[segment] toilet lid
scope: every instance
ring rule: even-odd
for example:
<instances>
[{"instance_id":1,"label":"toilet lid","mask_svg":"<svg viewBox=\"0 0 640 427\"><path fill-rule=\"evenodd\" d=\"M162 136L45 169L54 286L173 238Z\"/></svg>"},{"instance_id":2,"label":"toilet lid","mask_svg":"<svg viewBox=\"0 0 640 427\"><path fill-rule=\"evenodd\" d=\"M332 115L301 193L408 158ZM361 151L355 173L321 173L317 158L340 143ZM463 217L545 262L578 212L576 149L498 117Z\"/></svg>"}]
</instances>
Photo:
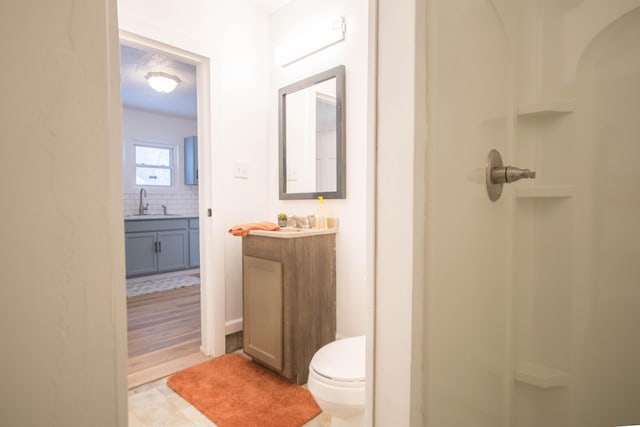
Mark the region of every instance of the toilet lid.
<instances>
[{"instance_id":1,"label":"toilet lid","mask_svg":"<svg viewBox=\"0 0 640 427\"><path fill-rule=\"evenodd\" d=\"M336 381L355 382L363 382L365 379L365 336L359 336L335 341L326 345L316 352L311 361L310 366L315 372L322 376Z\"/></svg>"}]
</instances>

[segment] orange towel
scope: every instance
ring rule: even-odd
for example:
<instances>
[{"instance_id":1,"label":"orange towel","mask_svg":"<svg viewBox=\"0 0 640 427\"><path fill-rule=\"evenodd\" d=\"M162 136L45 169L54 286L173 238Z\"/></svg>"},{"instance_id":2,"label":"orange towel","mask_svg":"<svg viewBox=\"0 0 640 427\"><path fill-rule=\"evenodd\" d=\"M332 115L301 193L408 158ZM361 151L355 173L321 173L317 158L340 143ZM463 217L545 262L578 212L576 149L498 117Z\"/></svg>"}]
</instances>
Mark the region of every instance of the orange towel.
<instances>
[{"instance_id":1,"label":"orange towel","mask_svg":"<svg viewBox=\"0 0 640 427\"><path fill-rule=\"evenodd\" d=\"M280 227L276 224L272 222L266 221L261 222L240 224L233 226L228 232L235 236L247 236L251 230L279 231Z\"/></svg>"}]
</instances>

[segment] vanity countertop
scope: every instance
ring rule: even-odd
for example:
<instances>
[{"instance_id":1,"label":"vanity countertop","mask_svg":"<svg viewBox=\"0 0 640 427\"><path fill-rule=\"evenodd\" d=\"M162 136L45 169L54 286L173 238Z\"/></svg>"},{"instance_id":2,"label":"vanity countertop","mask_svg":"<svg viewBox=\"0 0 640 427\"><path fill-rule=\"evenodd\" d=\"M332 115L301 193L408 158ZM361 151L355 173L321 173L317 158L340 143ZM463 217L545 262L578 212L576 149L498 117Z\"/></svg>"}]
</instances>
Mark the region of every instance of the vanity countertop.
<instances>
[{"instance_id":1,"label":"vanity countertop","mask_svg":"<svg viewBox=\"0 0 640 427\"><path fill-rule=\"evenodd\" d=\"M318 229L307 229L288 227L284 227L277 231L253 230L249 231L249 235L288 239L289 238L294 238L314 236L318 235L335 234L338 232L338 228Z\"/></svg>"}]
</instances>

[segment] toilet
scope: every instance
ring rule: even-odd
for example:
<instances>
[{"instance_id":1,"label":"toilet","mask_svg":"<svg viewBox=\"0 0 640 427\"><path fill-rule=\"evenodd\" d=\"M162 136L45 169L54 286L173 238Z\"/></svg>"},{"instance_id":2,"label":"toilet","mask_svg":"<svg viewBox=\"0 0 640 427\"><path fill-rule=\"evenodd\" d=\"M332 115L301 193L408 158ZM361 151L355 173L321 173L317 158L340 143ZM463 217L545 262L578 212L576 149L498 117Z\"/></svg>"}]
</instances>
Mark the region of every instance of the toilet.
<instances>
[{"instance_id":1,"label":"toilet","mask_svg":"<svg viewBox=\"0 0 640 427\"><path fill-rule=\"evenodd\" d=\"M332 342L319 349L312 358L309 366L308 389L322 410L324 414L331 416L331 427L354 427L364 425L365 391L365 336L358 336Z\"/></svg>"}]
</instances>

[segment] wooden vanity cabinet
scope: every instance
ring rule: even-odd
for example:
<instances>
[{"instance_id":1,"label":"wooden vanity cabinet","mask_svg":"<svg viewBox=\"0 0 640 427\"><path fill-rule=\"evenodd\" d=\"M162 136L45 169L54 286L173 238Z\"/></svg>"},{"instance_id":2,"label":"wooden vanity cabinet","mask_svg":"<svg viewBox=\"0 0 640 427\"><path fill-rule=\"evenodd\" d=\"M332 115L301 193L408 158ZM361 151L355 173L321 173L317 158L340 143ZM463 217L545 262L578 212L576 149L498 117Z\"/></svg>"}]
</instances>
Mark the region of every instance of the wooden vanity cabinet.
<instances>
[{"instance_id":1,"label":"wooden vanity cabinet","mask_svg":"<svg viewBox=\"0 0 640 427\"><path fill-rule=\"evenodd\" d=\"M324 345L335 340L336 322L336 282L335 233L309 236L284 238L249 235L243 238L243 290L244 352L249 355L257 362L272 369L293 382L304 385L307 381L309 364L316 351Z\"/></svg>"}]
</instances>

